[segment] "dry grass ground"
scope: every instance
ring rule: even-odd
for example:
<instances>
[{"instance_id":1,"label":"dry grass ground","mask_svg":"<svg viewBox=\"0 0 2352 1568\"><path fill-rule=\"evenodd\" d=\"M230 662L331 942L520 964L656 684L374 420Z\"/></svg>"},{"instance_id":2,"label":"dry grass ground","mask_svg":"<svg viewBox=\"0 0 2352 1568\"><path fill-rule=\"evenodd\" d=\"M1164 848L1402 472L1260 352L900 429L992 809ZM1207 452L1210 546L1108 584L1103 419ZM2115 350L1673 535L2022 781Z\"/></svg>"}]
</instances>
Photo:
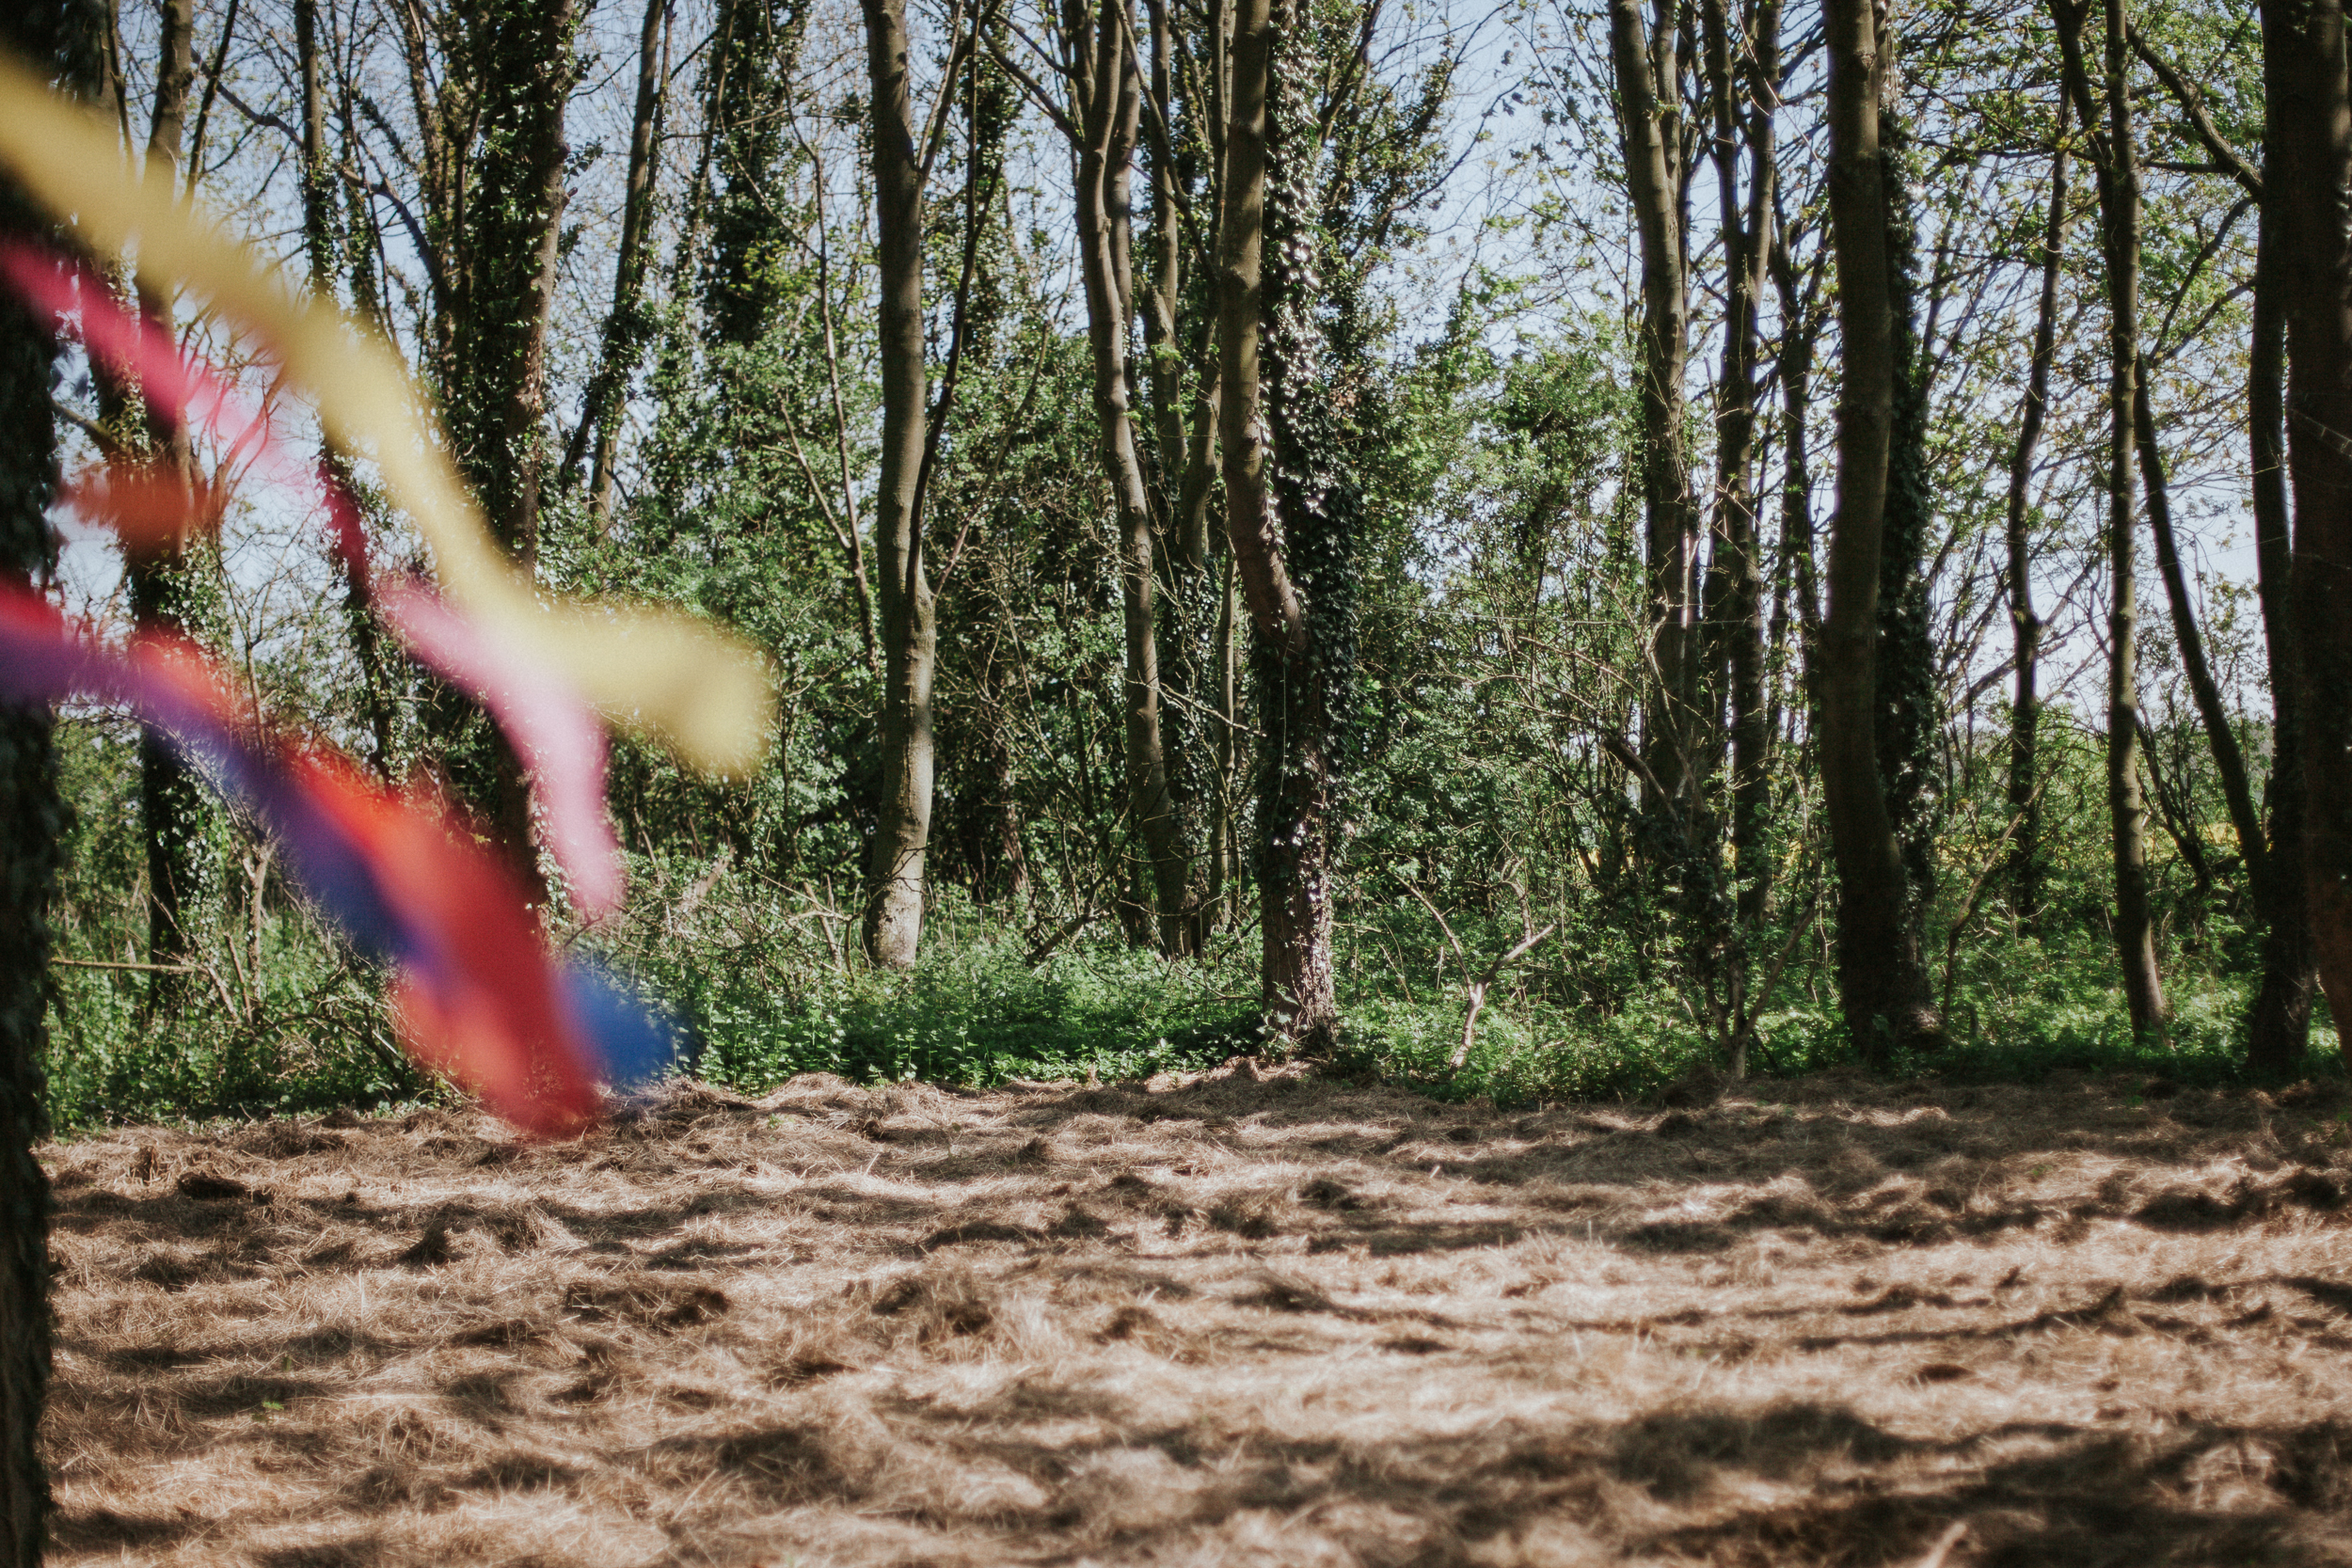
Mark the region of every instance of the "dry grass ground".
<instances>
[{"instance_id":1,"label":"dry grass ground","mask_svg":"<svg viewBox=\"0 0 2352 1568\"><path fill-rule=\"evenodd\" d=\"M136 1129L56 1147L60 1330L53 1424L59 1562L334 1568L349 1565L1161 1564L2352 1563L2352 1141L2333 1100L2076 1081L2032 1089L1885 1087L1843 1076L1755 1086L1708 1107L1499 1113L1247 1069L1144 1085L955 1094L805 1078L757 1102L693 1087L583 1141L530 1148L465 1116L268 1124L219 1136Z\"/></svg>"}]
</instances>

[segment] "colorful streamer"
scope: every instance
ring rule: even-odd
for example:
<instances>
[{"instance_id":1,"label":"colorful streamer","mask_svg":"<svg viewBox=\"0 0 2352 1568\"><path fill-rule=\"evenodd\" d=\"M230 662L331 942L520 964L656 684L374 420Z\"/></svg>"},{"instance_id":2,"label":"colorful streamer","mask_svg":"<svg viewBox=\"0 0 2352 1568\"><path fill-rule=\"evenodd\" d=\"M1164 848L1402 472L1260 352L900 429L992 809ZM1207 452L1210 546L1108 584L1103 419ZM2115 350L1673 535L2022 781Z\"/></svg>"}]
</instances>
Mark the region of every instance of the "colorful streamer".
<instances>
[{"instance_id":1,"label":"colorful streamer","mask_svg":"<svg viewBox=\"0 0 2352 1568\"><path fill-rule=\"evenodd\" d=\"M343 566L369 585L373 602L412 654L487 707L517 751L544 816L548 845L564 874L575 907L592 923L619 910L625 888L618 846L603 803L607 754L602 730L580 693L525 648L514 646L453 610L437 596L393 577L373 574L357 512L338 483L295 460L266 411L246 406L219 372L119 303L87 272L27 245L0 245L0 277L60 325L78 318L84 343L138 387L151 407L184 429L204 431L235 454L246 451L281 484L315 492L327 511L333 546ZM133 547L180 534L207 501L175 480L119 466L96 481L78 482L66 498L86 515L115 527Z\"/></svg>"},{"instance_id":2,"label":"colorful streamer","mask_svg":"<svg viewBox=\"0 0 2352 1568\"><path fill-rule=\"evenodd\" d=\"M761 756L773 718L768 673L757 654L739 638L675 611L640 605L542 603L534 586L503 558L421 412L423 404L394 352L378 338L347 323L330 303L296 295L278 274L183 203L161 163L135 173L108 122L48 92L24 67L0 59L0 160L87 245L119 256L135 245L142 277L197 290L219 312L253 331L277 357L292 384L315 402L331 439L344 451L373 462L388 495L409 515L432 550L439 580L454 608L498 639L562 674L612 722L660 737L691 766L720 774L746 774Z\"/></svg>"},{"instance_id":3,"label":"colorful streamer","mask_svg":"<svg viewBox=\"0 0 2352 1568\"><path fill-rule=\"evenodd\" d=\"M204 656L180 641L143 633L119 651L106 649L31 591L0 584L0 699L40 704L74 696L120 704L161 734L228 793L246 802L281 844L294 878L364 955L395 967L394 1004L405 1047L421 1061L479 1096L492 1111L534 1135L577 1132L598 1114L597 1079L623 1084L660 1070L671 1057L671 1036L658 1016L591 967L552 965L514 877L494 855L462 832L429 797L389 791L339 755L273 736L228 693Z\"/></svg>"}]
</instances>

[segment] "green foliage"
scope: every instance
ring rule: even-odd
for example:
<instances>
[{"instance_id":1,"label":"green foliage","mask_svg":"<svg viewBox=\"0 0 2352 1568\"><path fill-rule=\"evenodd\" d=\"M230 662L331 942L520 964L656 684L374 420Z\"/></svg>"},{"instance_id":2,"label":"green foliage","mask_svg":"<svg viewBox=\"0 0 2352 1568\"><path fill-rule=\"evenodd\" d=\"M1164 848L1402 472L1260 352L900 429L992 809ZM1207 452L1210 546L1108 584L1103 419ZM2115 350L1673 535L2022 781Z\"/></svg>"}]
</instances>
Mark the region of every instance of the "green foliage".
<instances>
[{"instance_id":1,"label":"green foliage","mask_svg":"<svg viewBox=\"0 0 2352 1568\"><path fill-rule=\"evenodd\" d=\"M1210 1065L1252 1043L1233 995L1254 993L1247 965L1227 964L1225 974L1173 966L1114 937L1064 952L1033 968L1025 962L1019 940L978 933L930 942L914 969L899 972L867 970L797 975L790 992L732 973L680 974L694 990L684 997L704 1050L702 1075L755 1093L800 1072L822 1069L861 1081L918 1080L953 1085L989 1085L1012 1077L1132 1079Z\"/></svg>"},{"instance_id":2,"label":"green foliage","mask_svg":"<svg viewBox=\"0 0 2352 1568\"><path fill-rule=\"evenodd\" d=\"M1259 865L1248 853L1312 814L1328 852L1344 1027L1340 1063L1442 1096L1508 1102L1643 1094L1720 1065L1736 1035L1755 1072L1794 1073L1851 1061L1824 933L1833 923L1805 671L1828 531L1835 361L1805 369L1828 294L1817 145L1785 125L1765 382L1811 402L1759 410L1756 471L1770 622L1770 785L1756 908L1734 907L1716 846L1662 855L1622 760L1652 677L1635 427L1637 315L1613 211L1614 121L1604 53L1534 33L1547 141L1488 165L1522 216L1492 216L1460 266L1449 245L1470 129L1454 119L1465 71L1491 67L1352 0L1289 0L1279 8L1266 367L1280 523L1315 621L1311 669L1252 690L1236 650L1248 640L1226 550L1168 567L1159 599L1167 745L1209 932L1205 958L1171 966L1143 951L1152 926L1124 771L1124 639L1113 507L1101 469L1089 356L1070 285L1065 148L1002 69L985 62L943 104L925 237L934 395L924 568L940 597L929 950L913 971L880 974L854 956L882 670L866 579L879 395L863 119L839 85L863 71L860 41L792 0L721 0L665 110L655 259L645 303L605 325L632 363L651 335L651 372L622 395L619 502L607 527L554 475L540 515L535 571L551 589L654 599L739 629L776 675L780 720L770 762L749 780L714 784L623 742L612 763L612 809L631 859L628 909L564 941L600 953L673 1003L700 1045L702 1072L750 1091L813 1069L861 1078L1131 1077L1252 1050ZM1953 1043L1896 1069L1949 1076L2030 1077L2062 1067L2208 1080L2233 1074L2246 991L2258 962L2243 873L2160 618L2143 624L2162 961L2175 1018L2162 1037L2134 1040L2113 990L2106 815L2095 683L2075 671L2098 631L2094 510L2087 505L2105 412L2090 181L2078 178L2050 432L2029 505L2033 549L2047 577L2042 812L2046 911L2016 930L1996 875L2004 847L2002 461L2014 425L2045 200L2052 50L2046 15L2005 12L2001 28L1917 28L1905 38L1900 431L1884 594L1889 772L1922 896L1919 931ZM135 736L103 714L70 712L61 726L65 876L49 1002L54 1107L66 1123L385 1103L437 1093L394 1053L381 977L355 965L285 885L248 823L216 813L189 985L160 1013L151 1008ZM490 331L443 344L413 293L423 379L443 395L455 453L493 503L548 433L502 422L534 282L509 243L545 196L529 176L549 81L610 77L510 0L445 16L432 41L467 167L483 178L419 192L426 237L488 247L446 304ZM2147 309L2161 436L2182 474L2221 474L2179 499L2185 524L2217 520L2234 501L2250 221L2168 98L2136 76L2148 121ZM230 604L207 633L265 707L369 755L389 778L430 768L463 794L490 796L478 735L426 721L436 700L415 672L358 649L341 610L296 567L266 592L223 574ZM1138 416L1164 528L1189 469L1215 357L1215 157L1202 13L1174 7L1172 97L1138 121L1150 163L1165 135L1181 234L1160 233L1140 166L1127 214L1139 303L1176 238L1175 321L1143 337L1180 372L1165 407ZM2259 54L2242 16L2210 5L2149 13L2150 45L2181 65L2223 135L2259 140ZM2257 768L2265 752L2260 615L2239 589L2201 583L2206 635ZM601 361L592 199L582 195L550 347L548 405L570 419L566 376ZM38 726L10 732L2 768L23 811L54 826ZM1247 786L1308 773L1286 721L1311 707L1328 740L1311 812ZM49 474L10 467L11 560L37 566ZM1693 231L1692 364L1721 330L1720 245ZM1729 817L1721 762L1703 763L1696 838ZM1695 394L1686 433L1694 472L1708 472L1716 412ZM385 140L351 164L392 185L407 154ZM8 368L12 397L47 398L46 359ZM401 280L383 257L357 269L355 299ZM950 54L943 37L918 55L921 103ZM1516 189L1535 166L1580 176L1556 191ZM402 554L399 519L371 515L387 561ZM11 863L19 895L48 874L40 855ZM21 1036L40 998L27 989L1 1022ZM1462 1067L1472 984L1489 988Z\"/></svg>"}]
</instances>

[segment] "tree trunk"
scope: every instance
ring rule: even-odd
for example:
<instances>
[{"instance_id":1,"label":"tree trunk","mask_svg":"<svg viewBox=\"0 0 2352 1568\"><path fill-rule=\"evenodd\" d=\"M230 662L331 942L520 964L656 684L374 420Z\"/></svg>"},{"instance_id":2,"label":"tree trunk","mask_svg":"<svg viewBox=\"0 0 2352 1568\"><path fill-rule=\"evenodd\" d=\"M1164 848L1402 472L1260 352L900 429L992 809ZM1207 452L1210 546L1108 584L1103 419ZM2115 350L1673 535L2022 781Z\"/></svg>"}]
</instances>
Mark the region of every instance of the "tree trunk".
<instances>
[{"instance_id":1,"label":"tree trunk","mask_svg":"<svg viewBox=\"0 0 2352 1568\"><path fill-rule=\"evenodd\" d=\"M2184 669L2213 757L2257 910L2266 917L2273 901L2272 869L2244 757L2208 659L2171 525L2169 486L2149 388L2149 368L2143 356L2136 371L2134 422L2138 462L2153 540Z\"/></svg>"},{"instance_id":2,"label":"tree trunk","mask_svg":"<svg viewBox=\"0 0 2352 1568\"><path fill-rule=\"evenodd\" d=\"M1817 649L1823 625L1816 556L1809 423L1811 416L1811 374L1820 324L1817 288L1800 288L1776 193L1773 228L1779 238L1772 248L1770 264L1780 304L1782 333L1776 367L1782 389L1781 549L1793 593L1800 637L1800 672L1807 701L1817 700ZM1810 275L1817 285L1822 272L1818 256Z\"/></svg>"},{"instance_id":3,"label":"tree trunk","mask_svg":"<svg viewBox=\"0 0 2352 1568\"><path fill-rule=\"evenodd\" d=\"M638 72L622 230L617 244L613 293L603 333L598 365L585 394L580 420L573 433L562 467L566 477L575 471L593 440L589 492L592 514L600 534L611 527L614 502L614 457L624 397L655 325L644 296L653 223L659 140L665 102L673 0L647 0L641 30Z\"/></svg>"},{"instance_id":4,"label":"tree trunk","mask_svg":"<svg viewBox=\"0 0 2352 1568\"><path fill-rule=\"evenodd\" d=\"M578 70L573 49L580 0L497 0L470 21L479 85L464 134L473 138L465 164L459 241L453 253L450 375L442 398L453 454L499 544L527 577L538 554L542 499L550 457L546 428L548 338L556 286L566 159L564 110ZM533 844L528 784L511 744L483 722L478 775L469 790L533 904L544 905L548 895ZM444 731L466 721L471 706L448 697Z\"/></svg>"},{"instance_id":5,"label":"tree trunk","mask_svg":"<svg viewBox=\"0 0 2352 1568\"><path fill-rule=\"evenodd\" d=\"M1240 585L1254 628L1279 646L1303 650L1306 639L1305 611L1283 562L1269 494L1269 454L1261 382L1263 236L1266 197L1266 95L1271 40L1270 0L1234 0L1218 286L1220 392L1218 420L1229 532Z\"/></svg>"},{"instance_id":6,"label":"tree trunk","mask_svg":"<svg viewBox=\"0 0 2352 1568\"><path fill-rule=\"evenodd\" d=\"M142 730L140 742L142 818L149 893L148 962L157 966L183 966L193 950L198 901L204 891L202 851L207 812L203 787L195 774L155 731ZM128 595L134 615L141 626L176 635L194 636L201 626L202 544L192 516L188 532L165 540L125 545ZM146 153L149 168L177 175L193 78L193 0L164 0L159 8L158 55L153 107ZM135 433L137 462L179 485L192 513L195 505L193 460L186 434L177 421L135 401L128 421ZM135 281L138 309L151 328L173 336L171 299L158 284L142 277ZM176 1008L189 992L186 974L161 967L150 974L149 1006L157 1009Z\"/></svg>"},{"instance_id":7,"label":"tree trunk","mask_svg":"<svg viewBox=\"0 0 2352 1568\"><path fill-rule=\"evenodd\" d=\"M548 457L545 439L547 341L553 302L564 193L564 111L576 67L572 53L579 0L503 0L480 22L479 144L469 160L469 187L465 195L464 278L449 406L451 436L461 467L501 546L527 573L536 561L542 492Z\"/></svg>"},{"instance_id":8,"label":"tree trunk","mask_svg":"<svg viewBox=\"0 0 2352 1568\"><path fill-rule=\"evenodd\" d=\"M1274 35L1269 0L1234 0L1218 274L1220 387L1219 424L1229 531L1237 578L1252 626L1265 739L1262 744L1259 864L1262 939L1262 1006L1269 1033L1311 1048L1327 1047L1337 1036L1338 1013L1331 947L1330 792L1334 777L1314 626L1291 570L1272 499L1272 423L1262 371L1266 294L1265 234L1268 211L1269 90Z\"/></svg>"},{"instance_id":9,"label":"tree trunk","mask_svg":"<svg viewBox=\"0 0 2352 1568\"><path fill-rule=\"evenodd\" d=\"M1692 738L1692 583L1697 546L1697 509L1692 496L1684 437L1689 324L1685 214L1681 198L1679 80L1673 0L1661 0L1658 26L1646 26L1640 0L1609 0L1611 47L1619 98L1624 155L1641 251L1643 314L1641 410L1648 614L1656 671L1644 728L1644 765L1668 800L1649 802L1653 810L1676 811L1685 791Z\"/></svg>"},{"instance_id":10,"label":"tree trunk","mask_svg":"<svg viewBox=\"0 0 2352 1568\"><path fill-rule=\"evenodd\" d=\"M2106 483L2110 595L2106 773L2115 880L2115 934L2123 990L2134 1031L2144 1035L2162 1026L2166 1006L2156 963L2147 857L2148 812L2139 779L2141 720L2137 685L2137 594L2132 474L2138 371L2137 332L2140 190L2130 117L2127 26L2121 0L2105 0L2105 130L2092 130L2109 303L2109 428ZM2102 106L2092 99L2081 32L2088 5L2054 0L2065 77L2086 128L2100 126Z\"/></svg>"},{"instance_id":11,"label":"tree trunk","mask_svg":"<svg viewBox=\"0 0 2352 1568\"><path fill-rule=\"evenodd\" d=\"M294 10L296 59L301 97L301 190L305 259L311 293L332 301L340 270L337 239L338 187L327 148L327 121L317 20L317 0L295 0ZM392 768L391 706L386 698L385 658L373 611L366 562L358 555L339 547L333 553L343 578L343 614L360 675L362 707L373 746L372 763L380 779L390 779ZM348 463L326 442L322 442L318 467L322 482L342 491L347 500L353 494Z\"/></svg>"},{"instance_id":12,"label":"tree trunk","mask_svg":"<svg viewBox=\"0 0 2352 1568\"><path fill-rule=\"evenodd\" d=\"M1140 85L1126 45L1127 20L1117 8L1127 0L1102 0L1092 40L1073 81L1083 143L1076 150L1076 230L1086 300L1099 439L1116 507L1125 632L1124 744L1129 805L1150 865L1160 950L1173 957L1198 950L1198 925L1187 906L1191 868L1171 790L1163 731L1158 643L1157 565L1150 494L1137 444L1127 357L1130 230L1120 220L1139 117Z\"/></svg>"},{"instance_id":13,"label":"tree trunk","mask_svg":"<svg viewBox=\"0 0 2352 1568\"><path fill-rule=\"evenodd\" d=\"M37 1568L43 1557L51 1497L39 1437L51 1367L49 1184L33 1149L45 1130L45 1022L52 935L47 917L56 891L68 810L60 797L53 717L46 707L0 706L0 1568ZM53 569L55 548L45 512L55 494L58 453L50 390L56 346L46 325L10 300L0 300L0 423L10 435L0 446L0 577L22 590ZM107 18L97 8L43 0L0 13L0 47L53 75L92 99L103 87ZM11 242L55 244L56 227L8 182L0 178L0 236Z\"/></svg>"},{"instance_id":14,"label":"tree trunk","mask_svg":"<svg viewBox=\"0 0 2352 1568\"><path fill-rule=\"evenodd\" d=\"M2010 467L2006 515L2007 567L2005 585L2012 627L2014 677L2008 778L2008 804L2013 822L2006 872L2014 917L2021 927L2033 930L2041 913L2042 864L2039 729L2038 662L2044 625L2034 609L2032 582L2031 482L2035 456L2046 417L2049 381L2056 350L2056 325L2068 195L2067 98L2062 93L2058 102L2049 208L2043 233L2041 289L2021 423Z\"/></svg>"},{"instance_id":15,"label":"tree trunk","mask_svg":"<svg viewBox=\"0 0 2352 1568\"><path fill-rule=\"evenodd\" d=\"M1890 218L1879 130L1883 55L1869 0L1825 0L1831 149L1828 180L1844 365L1837 416L1838 479L1819 674L1823 796L1838 878L1837 961L1841 1010L1865 1062L1883 1069L1898 1046L1934 1040L1941 1034L1907 909L1906 878L1879 771L1876 736L1878 606L1893 407L1898 373L1888 247Z\"/></svg>"},{"instance_id":16,"label":"tree trunk","mask_svg":"<svg viewBox=\"0 0 2352 1568\"><path fill-rule=\"evenodd\" d=\"M1753 927L1761 918L1770 892L1770 858L1765 841L1771 792L1767 752L1769 735L1765 690L1764 598L1755 481L1759 305L1768 273L1774 166L1773 90L1759 78L1749 82L1747 114L1740 114L1732 55L1725 0L1703 0L1705 45L1713 110L1713 150L1726 280L1726 302L1720 389L1717 404L1717 499L1708 615L1727 699L1736 906L1741 924ZM1777 54L1778 0L1749 6L1744 34L1752 56L1759 61ZM1740 185L1740 155L1744 141L1751 173L1744 199Z\"/></svg>"},{"instance_id":17,"label":"tree trunk","mask_svg":"<svg viewBox=\"0 0 2352 1568\"><path fill-rule=\"evenodd\" d=\"M2335 1019L2352 1019L2352 451L2341 434L2352 428L2352 247L2347 247L2346 161L2352 147L2352 103L2347 103L2344 21L2341 0L2265 0L2265 89L2276 162L2264 182L2278 193L2281 261L2279 285L2285 310L2288 347L2287 453L2295 515L2291 584L2303 767L2305 865L2312 937L2320 982ZM2352 1028L2339 1022L2340 1047L2352 1061Z\"/></svg>"},{"instance_id":18,"label":"tree trunk","mask_svg":"<svg viewBox=\"0 0 2352 1568\"><path fill-rule=\"evenodd\" d=\"M923 303L923 226L921 176L910 86L910 51L904 0L862 0L867 45L880 284L879 350L882 388L881 463L874 507L884 671L881 781L870 855L864 934L868 957L883 968L909 968L916 958L922 928L934 764L932 689L936 652L935 609L924 558L918 490L926 436L927 387Z\"/></svg>"},{"instance_id":19,"label":"tree trunk","mask_svg":"<svg viewBox=\"0 0 2352 1568\"><path fill-rule=\"evenodd\" d=\"M1889 224L1888 247L1895 375L1882 538L1876 671L1877 747L1882 784L1904 867L1905 907L1914 946L1922 943L1927 912L1933 900L1936 868L1934 811L1938 689L1926 560L1933 521L1933 494L1927 469L1932 366L1929 356L1937 309L1944 294L1948 249L1941 249L1928 283L1925 324L1919 320L1916 200L1908 182L1904 130L1891 104L1881 103L1881 146ZM1890 41L1884 71L1894 70Z\"/></svg>"},{"instance_id":20,"label":"tree trunk","mask_svg":"<svg viewBox=\"0 0 2352 1568\"><path fill-rule=\"evenodd\" d=\"M1186 503L1187 483L1194 467L1183 404L1184 341L1178 328L1183 289L1183 247L1173 148L1165 130L1175 102L1170 66L1171 40L1167 5L1151 5L1152 79L1149 89L1158 130L1152 143L1152 265L1144 326L1147 360L1163 496L1168 508L1168 554L1179 571L1196 579L1206 576L1210 562L1205 483L1197 510ZM1206 479L1209 454L1204 446L1198 467ZM1201 421L1205 436L1214 419Z\"/></svg>"},{"instance_id":21,"label":"tree trunk","mask_svg":"<svg viewBox=\"0 0 2352 1568\"><path fill-rule=\"evenodd\" d=\"M2249 435L2258 580L2273 713L2273 752L2267 790L2273 906L2265 911L2261 979L2249 1016L2248 1066L2259 1074L2292 1075L2307 1053L2314 978L2314 963L2304 868L2305 789L2295 626L2289 591L2291 556L2285 425L2286 302L2281 298L2283 207L2275 119L2265 135L2249 363Z\"/></svg>"}]
</instances>

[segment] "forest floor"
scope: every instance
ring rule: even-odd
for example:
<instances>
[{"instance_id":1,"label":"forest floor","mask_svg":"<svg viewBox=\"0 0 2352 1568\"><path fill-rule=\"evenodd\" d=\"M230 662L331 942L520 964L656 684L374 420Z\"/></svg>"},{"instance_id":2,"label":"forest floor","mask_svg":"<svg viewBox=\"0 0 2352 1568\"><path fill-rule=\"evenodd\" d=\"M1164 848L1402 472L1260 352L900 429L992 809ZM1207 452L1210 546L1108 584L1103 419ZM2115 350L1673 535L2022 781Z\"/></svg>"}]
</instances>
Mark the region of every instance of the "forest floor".
<instances>
[{"instance_id":1,"label":"forest floor","mask_svg":"<svg viewBox=\"0 0 2352 1568\"><path fill-rule=\"evenodd\" d=\"M51 1428L57 1562L355 1568L358 1565L1543 1564L2352 1564L2352 1131L2330 1090L2217 1092L2075 1076L2032 1088L1877 1084L1845 1074L1744 1085L1712 1105L1500 1112L1242 1065L1141 1085L954 1093L804 1077L756 1101L691 1085L582 1140L524 1147L470 1115L267 1123L218 1134L134 1128L56 1146L59 1334Z\"/></svg>"}]
</instances>

